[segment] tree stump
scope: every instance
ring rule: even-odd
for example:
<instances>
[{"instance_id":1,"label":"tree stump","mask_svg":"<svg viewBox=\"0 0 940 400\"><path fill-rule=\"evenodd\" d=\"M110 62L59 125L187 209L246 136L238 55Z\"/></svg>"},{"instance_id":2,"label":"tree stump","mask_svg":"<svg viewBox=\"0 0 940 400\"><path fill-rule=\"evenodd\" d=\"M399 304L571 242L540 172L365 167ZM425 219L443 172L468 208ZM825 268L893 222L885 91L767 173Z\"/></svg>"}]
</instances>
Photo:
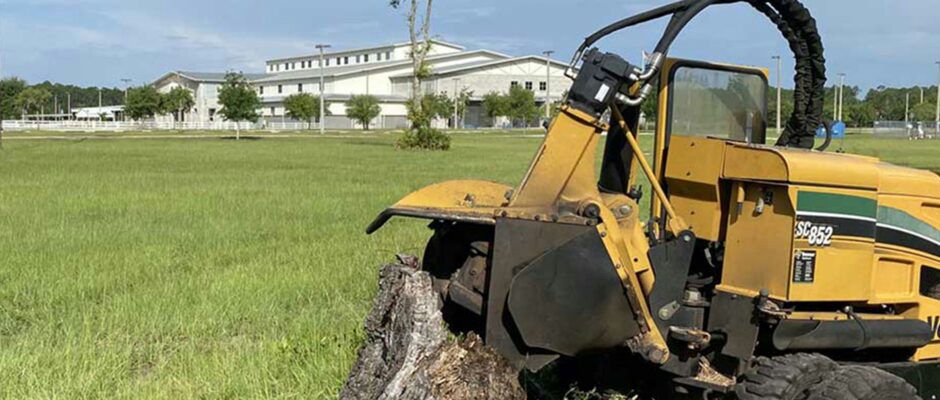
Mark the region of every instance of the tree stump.
<instances>
[{"instance_id":1,"label":"tree stump","mask_svg":"<svg viewBox=\"0 0 940 400\"><path fill-rule=\"evenodd\" d=\"M386 265L381 271L379 291L365 323L366 339L359 351L358 358L340 395L341 400L456 400L525 399L526 395L519 383L519 370L486 346L474 333L458 340L449 335L442 317L439 297L433 290L430 275L418 269L416 259L402 257L403 264Z\"/></svg>"}]
</instances>

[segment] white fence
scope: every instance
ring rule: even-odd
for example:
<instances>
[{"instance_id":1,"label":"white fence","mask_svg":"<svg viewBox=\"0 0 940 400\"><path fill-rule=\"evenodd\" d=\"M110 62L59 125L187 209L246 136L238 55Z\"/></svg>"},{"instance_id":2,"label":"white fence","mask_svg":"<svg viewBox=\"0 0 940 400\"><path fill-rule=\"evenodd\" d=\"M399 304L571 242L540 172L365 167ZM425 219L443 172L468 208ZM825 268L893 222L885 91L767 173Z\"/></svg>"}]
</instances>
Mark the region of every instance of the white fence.
<instances>
[{"instance_id":1,"label":"white fence","mask_svg":"<svg viewBox=\"0 0 940 400\"><path fill-rule=\"evenodd\" d=\"M256 123L244 122L239 123L237 127L234 122L224 121L196 122L146 121L57 120L53 121L11 120L2 121L2 128L9 131L42 130L66 132L70 131L79 132L95 132L99 131L112 132L135 131L175 130L232 131L237 129L248 130L290 131L296 130L319 129L319 123L315 122L309 123L277 118L267 118ZM345 116L327 116L324 121L326 129L335 130L352 130L363 129L359 123ZM380 116L374 120L370 127L372 129L401 129L407 127L408 123L405 117L391 116Z\"/></svg>"},{"instance_id":2,"label":"white fence","mask_svg":"<svg viewBox=\"0 0 940 400\"><path fill-rule=\"evenodd\" d=\"M174 130L234 130L238 128L242 130L257 130L261 129L280 130L301 130L309 128L307 123L289 122L254 123L246 122L239 123L237 127L234 122L221 121L213 122L172 122L144 121L140 122L126 121L97 121L93 120L83 121L76 120L40 121L4 120L2 124L3 129L8 131L27 130L70 131L83 131L87 132L102 131L120 132L125 131ZM315 122L312 127L317 128Z\"/></svg>"},{"instance_id":3,"label":"white fence","mask_svg":"<svg viewBox=\"0 0 940 400\"><path fill-rule=\"evenodd\" d=\"M915 139L940 139L940 128L935 121L923 122L919 123L915 122L895 121L876 121L874 124L874 135L877 137Z\"/></svg>"}]
</instances>

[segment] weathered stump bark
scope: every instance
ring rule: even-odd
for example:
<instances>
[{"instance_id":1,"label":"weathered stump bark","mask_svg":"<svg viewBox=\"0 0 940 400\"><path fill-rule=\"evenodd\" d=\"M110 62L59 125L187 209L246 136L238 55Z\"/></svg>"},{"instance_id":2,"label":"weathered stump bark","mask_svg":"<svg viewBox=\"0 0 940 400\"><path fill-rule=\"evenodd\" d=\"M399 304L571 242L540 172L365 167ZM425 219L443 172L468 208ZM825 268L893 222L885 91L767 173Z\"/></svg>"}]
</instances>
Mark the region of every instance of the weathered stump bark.
<instances>
[{"instance_id":1,"label":"weathered stump bark","mask_svg":"<svg viewBox=\"0 0 940 400\"><path fill-rule=\"evenodd\" d=\"M463 339L450 338L441 314L439 298L432 288L430 275L417 269L415 260L410 260L409 265L388 265L381 270L379 291L365 324L366 338L356 362L340 395L340 399L357 400L403 400L526 399L518 381L518 371L496 353L485 347L479 337L472 334Z\"/></svg>"}]
</instances>

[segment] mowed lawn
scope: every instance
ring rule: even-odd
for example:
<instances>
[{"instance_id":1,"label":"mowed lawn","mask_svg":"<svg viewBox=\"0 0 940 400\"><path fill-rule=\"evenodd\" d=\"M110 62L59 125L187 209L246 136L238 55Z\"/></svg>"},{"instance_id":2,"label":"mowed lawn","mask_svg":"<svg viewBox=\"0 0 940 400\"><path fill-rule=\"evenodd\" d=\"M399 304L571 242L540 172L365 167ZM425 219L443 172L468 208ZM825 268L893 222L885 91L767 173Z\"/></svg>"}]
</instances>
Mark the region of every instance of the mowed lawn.
<instances>
[{"instance_id":1,"label":"mowed lawn","mask_svg":"<svg viewBox=\"0 0 940 400\"><path fill-rule=\"evenodd\" d=\"M371 135L358 138L222 140L7 141L0 160L0 398L121 398L132 399L335 398L353 361L362 336L361 326L376 286L378 267L401 252L420 254L429 233L422 222L397 220L372 237L362 230L380 210L411 191L437 181L465 178L483 178L515 184L522 177L540 140L535 137L457 134L453 151L442 153L396 151L391 135ZM917 143L849 137L845 149L879 156L903 164L940 169L940 141Z\"/></svg>"}]
</instances>

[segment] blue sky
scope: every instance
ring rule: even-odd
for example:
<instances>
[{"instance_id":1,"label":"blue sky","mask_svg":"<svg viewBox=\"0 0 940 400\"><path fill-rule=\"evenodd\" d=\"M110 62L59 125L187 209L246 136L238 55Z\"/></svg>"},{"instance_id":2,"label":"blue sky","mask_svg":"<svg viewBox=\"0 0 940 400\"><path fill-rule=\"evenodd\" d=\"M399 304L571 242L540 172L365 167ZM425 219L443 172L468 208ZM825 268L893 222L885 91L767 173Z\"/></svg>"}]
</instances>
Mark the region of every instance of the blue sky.
<instances>
[{"instance_id":1,"label":"blue sky","mask_svg":"<svg viewBox=\"0 0 940 400\"><path fill-rule=\"evenodd\" d=\"M120 78L132 78L136 84L146 83L171 70L211 71L240 70L248 72L261 71L265 59L311 52L313 43L326 42L340 49L403 41L407 36L403 13L389 8L386 0L224 0L0 0L0 64L3 76L16 75L31 82L52 81L85 85L121 86ZM881 84L898 86L931 85L938 81L936 61L940 59L940 6L936 0L804 0L819 22L827 49L831 78L844 71L848 83L867 89ZM657 0L437 0L432 32L443 39L475 48L496 50L515 55L537 54L546 49L557 50L557 58L567 59L585 36L606 23L667 1ZM771 55L787 52L786 44L767 21L745 5L714 7L702 15L683 34L672 51L675 56L771 67ZM601 43L605 50L619 52L635 62L643 50L652 48L662 28L662 23L626 31ZM792 63L786 63L785 77L791 76Z\"/></svg>"}]
</instances>

